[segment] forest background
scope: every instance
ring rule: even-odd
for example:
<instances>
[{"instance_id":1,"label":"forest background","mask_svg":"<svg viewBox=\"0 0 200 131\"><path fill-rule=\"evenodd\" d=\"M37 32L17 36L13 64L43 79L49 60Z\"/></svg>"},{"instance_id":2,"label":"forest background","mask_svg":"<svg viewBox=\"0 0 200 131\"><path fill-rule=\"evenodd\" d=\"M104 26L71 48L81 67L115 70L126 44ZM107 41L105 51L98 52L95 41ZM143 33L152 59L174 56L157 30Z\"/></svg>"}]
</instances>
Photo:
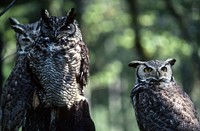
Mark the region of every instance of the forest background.
<instances>
[{"instance_id":1,"label":"forest background","mask_svg":"<svg viewBox=\"0 0 200 131\"><path fill-rule=\"evenodd\" d=\"M199 113L200 111L200 0L148 0L61 0L16 0L14 6L7 11L4 15L0 17L0 51L1 55L0 68L0 82L1 88L9 75L15 63L16 41L14 32L11 28L8 18L13 17L17 19L24 24L32 23L40 19L40 8L48 9L51 15L58 16L65 15L70 8L75 7L77 14L77 19L83 35L83 38L90 51L90 72L89 83L85 91L86 96L90 102L91 114L96 126L96 131L138 131L137 124L135 118L134 111L130 102L130 92L134 84L134 69L128 67L128 63L133 60L142 60L159 59L164 60L168 58L175 58L177 61L173 69L176 80L192 98ZM0 0L0 11L12 1Z\"/></svg>"}]
</instances>

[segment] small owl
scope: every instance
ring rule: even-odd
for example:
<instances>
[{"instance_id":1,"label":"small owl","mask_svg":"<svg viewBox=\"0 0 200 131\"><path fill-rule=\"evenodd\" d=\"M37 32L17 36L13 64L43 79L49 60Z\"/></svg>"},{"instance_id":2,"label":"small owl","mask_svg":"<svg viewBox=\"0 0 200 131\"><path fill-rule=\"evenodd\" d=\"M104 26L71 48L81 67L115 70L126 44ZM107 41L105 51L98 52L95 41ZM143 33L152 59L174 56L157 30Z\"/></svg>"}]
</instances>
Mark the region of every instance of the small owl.
<instances>
[{"instance_id":1,"label":"small owl","mask_svg":"<svg viewBox=\"0 0 200 131\"><path fill-rule=\"evenodd\" d=\"M128 66L136 68L136 80L135 85L131 92L131 101L135 110L136 119L140 130L143 131L200 131L200 126L197 112L190 98L181 88L176 82L173 76L172 69L171 67L175 64L176 60L174 59L168 59L165 61L156 60L146 61L131 61Z\"/></svg>"},{"instance_id":2,"label":"small owl","mask_svg":"<svg viewBox=\"0 0 200 131\"><path fill-rule=\"evenodd\" d=\"M16 32L17 46L17 53L22 54L27 54L30 50L32 44L34 44L34 43L39 35L40 35L40 28L41 22L39 21L36 22L31 24L27 24L25 25L20 23L14 18L9 18L11 25L12 29Z\"/></svg>"},{"instance_id":3,"label":"small owl","mask_svg":"<svg viewBox=\"0 0 200 131\"><path fill-rule=\"evenodd\" d=\"M83 42L81 33L75 18L74 10L72 8L67 14L67 16L63 17L49 16L48 10L42 10L41 13L42 17L41 32L41 36L35 44L29 54L29 65L32 72L39 82L43 88L46 96L46 101L49 105L53 106L60 107L66 106L70 108L73 104L76 101L80 98L82 98L81 95L83 92L83 87L86 85L89 72L89 60L88 49L84 42Z\"/></svg>"},{"instance_id":4,"label":"small owl","mask_svg":"<svg viewBox=\"0 0 200 131\"><path fill-rule=\"evenodd\" d=\"M26 24L26 25L19 23L16 19L12 18L10 18L10 22L12 27L16 33L17 41L16 63L9 77L6 81L4 86L3 91L1 98L1 110L2 114L1 119L1 128L3 131L6 130L14 130L18 131L23 122L25 118L26 112L30 105L31 105L32 97L35 88L35 84L32 82L31 77L27 70L28 70L26 57L28 52L30 51L30 48L39 34L40 32L40 22L36 22L32 24Z\"/></svg>"}]
</instances>

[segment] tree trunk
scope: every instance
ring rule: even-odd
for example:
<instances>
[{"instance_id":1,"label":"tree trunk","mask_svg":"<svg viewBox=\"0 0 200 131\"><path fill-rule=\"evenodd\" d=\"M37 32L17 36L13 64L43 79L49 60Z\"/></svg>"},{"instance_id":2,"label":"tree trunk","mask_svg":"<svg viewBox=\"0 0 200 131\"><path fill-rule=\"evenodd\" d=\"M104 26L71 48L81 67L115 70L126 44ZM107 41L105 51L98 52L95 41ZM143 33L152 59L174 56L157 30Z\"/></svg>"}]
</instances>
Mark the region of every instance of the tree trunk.
<instances>
[{"instance_id":1,"label":"tree trunk","mask_svg":"<svg viewBox=\"0 0 200 131\"><path fill-rule=\"evenodd\" d=\"M140 1L136 0L127 0L127 2L129 6L130 12L132 16L132 28L134 29L135 33L135 42L134 40L136 50L135 51L137 52L139 59L143 59L144 60L148 59L148 57L145 52L142 46L141 39L141 28L140 24L138 20L139 16L139 10L138 6L139 8L138 2Z\"/></svg>"},{"instance_id":2,"label":"tree trunk","mask_svg":"<svg viewBox=\"0 0 200 131\"><path fill-rule=\"evenodd\" d=\"M2 56L3 44L2 35L0 32L0 88L1 86L0 93L0 97L2 93L3 83L3 76L2 67L3 61L2 63L3 59Z\"/></svg>"}]
</instances>

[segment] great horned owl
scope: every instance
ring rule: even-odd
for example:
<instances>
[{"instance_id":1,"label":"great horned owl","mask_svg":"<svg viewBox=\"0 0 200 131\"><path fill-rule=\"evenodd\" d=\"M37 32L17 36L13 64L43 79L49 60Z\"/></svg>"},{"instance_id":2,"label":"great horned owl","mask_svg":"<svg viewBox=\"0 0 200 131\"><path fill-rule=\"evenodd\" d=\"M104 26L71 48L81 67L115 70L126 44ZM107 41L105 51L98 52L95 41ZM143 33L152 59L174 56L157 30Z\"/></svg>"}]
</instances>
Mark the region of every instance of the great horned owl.
<instances>
[{"instance_id":1,"label":"great horned owl","mask_svg":"<svg viewBox=\"0 0 200 131\"><path fill-rule=\"evenodd\" d=\"M174 59L168 59L165 61L156 60L146 61L131 61L128 66L136 68L136 80L135 85L131 92L131 99L135 112L137 122L141 131L200 131L200 126L197 112L195 109L194 105L189 97L180 87L175 81L172 71L171 67L175 64L176 60Z\"/></svg>"},{"instance_id":2,"label":"great horned owl","mask_svg":"<svg viewBox=\"0 0 200 131\"><path fill-rule=\"evenodd\" d=\"M30 105L32 100L32 96L35 88L35 84L31 81L30 74L28 73L27 62L26 58L27 54L30 50L30 48L39 34L40 32L40 22L36 22L32 24L28 24L24 25L19 23L16 19L12 18L10 18L10 22L12 27L16 33L17 41L16 63L4 86L3 91L1 98L1 109L2 113L1 120L1 128L3 131L6 130L14 130L18 131L19 127L21 126L23 121L25 118L26 111L27 109Z\"/></svg>"},{"instance_id":3,"label":"great horned owl","mask_svg":"<svg viewBox=\"0 0 200 131\"><path fill-rule=\"evenodd\" d=\"M41 34L42 34L40 38L35 44L30 52L29 57L29 65L33 73L36 77L38 81L42 86L46 95L46 103L52 106L60 107L66 106L70 108L77 99L81 98L81 94L83 93L83 88L86 84L89 71L89 60L88 49L84 42L83 42L81 33L75 18L74 10L72 9L68 12L66 17L60 17L50 16L47 10L41 10L42 19L41 30Z\"/></svg>"},{"instance_id":4,"label":"great horned owl","mask_svg":"<svg viewBox=\"0 0 200 131\"><path fill-rule=\"evenodd\" d=\"M87 78L89 74L89 60L88 49L84 42L83 43L81 32L75 19L75 14L72 8L67 14L67 16L63 17L50 16L47 10L41 10L42 19L41 30L41 34L40 38L36 41L31 50L29 54L28 60L31 73L39 84L41 85L42 89L39 94L44 94L45 98L46 107L50 107L51 111L51 120L49 129L54 130L58 130L61 128L73 130L78 130L76 124L83 124L84 127L85 128L81 130L87 130L86 123L92 123L89 124L92 131L95 131L93 122L87 113L89 113L89 108L80 108L82 102L88 103L83 95L83 89L87 83ZM76 121L68 125L68 119L71 118L68 113L72 111L72 117L78 113L80 118L76 119L73 118ZM74 129L68 128L72 125ZM75 111L74 108L75 106L81 109L75 108ZM88 121L84 124L85 119L86 120ZM88 106L86 103L86 107Z\"/></svg>"}]
</instances>

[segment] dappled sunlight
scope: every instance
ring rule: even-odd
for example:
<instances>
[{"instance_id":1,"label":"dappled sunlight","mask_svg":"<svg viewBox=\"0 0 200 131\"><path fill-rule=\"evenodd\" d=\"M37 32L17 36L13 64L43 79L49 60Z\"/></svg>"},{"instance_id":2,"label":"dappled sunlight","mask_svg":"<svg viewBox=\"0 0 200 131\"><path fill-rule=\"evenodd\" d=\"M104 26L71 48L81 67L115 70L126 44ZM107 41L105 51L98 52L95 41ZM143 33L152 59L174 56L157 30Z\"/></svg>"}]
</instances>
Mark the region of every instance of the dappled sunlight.
<instances>
[{"instance_id":1,"label":"dappled sunlight","mask_svg":"<svg viewBox=\"0 0 200 131\"><path fill-rule=\"evenodd\" d=\"M160 58L172 57L174 56L179 57L181 55L186 56L190 56L192 52L192 48L190 44L174 35L167 32L163 32L162 34L158 34L151 31L145 30L142 31L143 36L142 34L143 45L142 45L145 51L150 55L155 56L159 56L156 58L162 59Z\"/></svg>"},{"instance_id":2,"label":"dappled sunlight","mask_svg":"<svg viewBox=\"0 0 200 131\"><path fill-rule=\"evenodd\" d=\"M93 89L98 88L105 87L115 82L120 74L120 73L122 70L122 66L120 62L118 61L114 61L110 64L104 66L106 67L101 68L103 69L98 72L100 73L96 73L91 76L90 77L90 82L89 87L91 88L95 88Z\"/></svg>"}]
</instances>

